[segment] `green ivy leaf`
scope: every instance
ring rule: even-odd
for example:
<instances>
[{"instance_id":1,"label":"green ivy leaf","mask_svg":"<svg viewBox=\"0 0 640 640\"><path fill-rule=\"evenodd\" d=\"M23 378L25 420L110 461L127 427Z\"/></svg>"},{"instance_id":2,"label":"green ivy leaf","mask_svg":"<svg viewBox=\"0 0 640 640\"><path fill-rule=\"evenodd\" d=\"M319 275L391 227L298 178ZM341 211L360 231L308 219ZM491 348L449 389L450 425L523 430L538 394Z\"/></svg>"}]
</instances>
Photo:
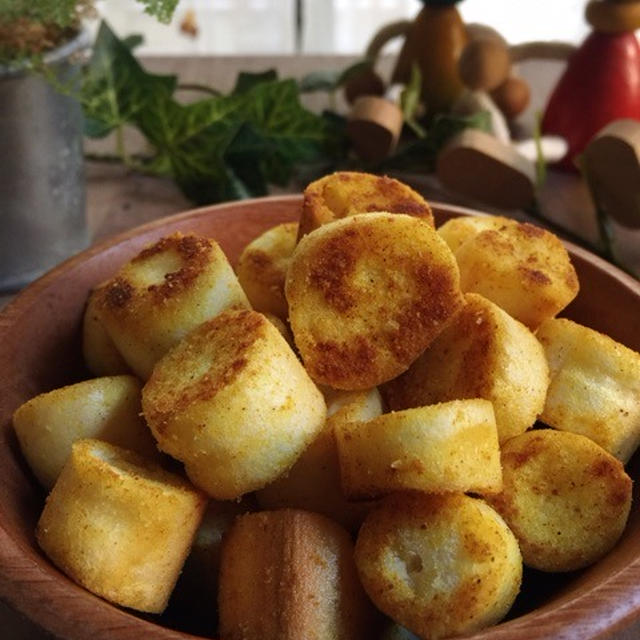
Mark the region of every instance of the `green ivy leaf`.
<instances>
[{"instance_id":1,"label":"green ivy leaf","mask_svg":"<svg viewBox=\"0 0 640 640\"><path fill-rule=\"evenodd\" d=\"M187 104L180 103L175 99L176 77L148 74L140 65L124 42L119 40L104 23L99 32L94 53L86 73L82 100L85 110L87 135L103 136L126 125L137 127L151 147L153 155L137 168L174 178L186 195L198 203L204 203L266 194L269 184L287 185L302 164L319 163L330 153L345 149L343 129L327 118L311 113L300 104L298 86L294 80L278 80L275 70L240 74L234 89L228 96L217 95Z\"/></svg>"},{"instance_id":2,"label":"green ivy leaf","mask_svg":"<svg viewBox=\"0 0 640 640\"><path fill-rule=\"evenodd\" d=\"M117 38L106 22L102 22L96 40L91 59L85 71L81 96L81 102L85 113L86 123L85 133L91 137L105 136L114 129L135 121L137 115L150 107L170 97L177 86L175 76L158 75L147 73L140 65L127 46Z\"/></svg>"},{"instance_id":3,"label":"green ivy leaf","mask_svg":"<svg viewBox=\"0 0 640 640\"><path fill-rule=\"evenodd\" d=\"M333 91L337 88L340 76L340 70L323 70L309 73L302 77L299 81L299 90L303 93L309 93L319 91L325 91L329 92Z\"/></svg>"},{"instance_id":4,"label":"green ivy leaf","mask_svg":"<svg viewBox=\"0 0 640 640\"><path fill-rule=\"evenodd\" d=\"M259 84L245 94L243 110L243 118L251 127L251 137L235 143L232 149L238 153L240 142L244 145L245 156L249 141L253 147L256 158L267 181L281 185L286 184L291 177L295 165L299 163L313 162L325 154L334 132L325 119L307 110L300 104L297 86L294 80L281 81Z\"/></svg>"},{"instance_id":5,"label":"green ivy leaf","mask_svg":"<svg viewBox=\"0 0 640 640\"><path fill-rule=\"evenodd\" d=\"M235 175L243 182L251 195L255 196L266 195L268 191L268 181L261 161L256 161L272 151L269 141L263 135L259 133L253 125L248 122L243 122L225 156L226 161L233 170Z\"/></svg>"},{"instance_id":6,"label":"green ivy leaf","mask_svg":"<svg viewBox=\"0 0 640 640\"><path fill-rule=\"evenodd\" d=\"M240 72L237 78L232 94L238 94L245 93L261 83L276 81L278 79L276 71L272 69L265 71L256 73Z\"/></svg>"},{"instance_id":7,"label":"green ivy leaf","mask_svg":"<svg viewBox=\"0 0 640 640\"><path fill-rule=\"evenodd\" d=\"M125 47L131 51L140 46L144 43L144 36L141 34L132 34L120 40Z\"/></svg>"},{"instance_id":8,"label":"green ivy leaf","mask_svg":"<svg viewBox=\"0 0 640 640\"><path fill-rule=\"evenodd\" d=\"M332 92L336 90L354 76L370 67L372 63L368 60L361 60L349 66L343 70L325 70L312 72L302 77L299 81L299 89L301 93L306 93L320 91Z\"/></svg>"},{"instance_id":9,"label":"green ivy leaf","mask_svg":"<svg viewBox=\"0 0 640 640\"><path fill-rule=\"evenodd\" d=\"M236 118L240 99L233 97L215 97L185 105L180 104L172 99L159 100L138 114L136 124L156 151L156 166L166 167L187 196L200 203L236 198L241 191L235 184L237 179L226 167L224 158L227 148L236 135L240 126Z\"/></svg>"}]
</instances>

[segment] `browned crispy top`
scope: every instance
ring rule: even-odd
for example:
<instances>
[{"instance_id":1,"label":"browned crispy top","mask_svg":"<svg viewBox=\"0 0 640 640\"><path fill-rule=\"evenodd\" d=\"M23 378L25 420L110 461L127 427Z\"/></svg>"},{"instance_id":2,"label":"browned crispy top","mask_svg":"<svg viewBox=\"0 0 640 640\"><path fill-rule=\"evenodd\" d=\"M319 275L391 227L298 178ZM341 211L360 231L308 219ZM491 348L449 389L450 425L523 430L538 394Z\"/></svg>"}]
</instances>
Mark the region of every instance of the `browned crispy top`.
<instances>
[{"instance_id":1,"label":"browned crispy top","mask_svg":"<svg viewBox=\"0 0 640 640\"><path fill-rule=\"evenodd\" d=\"M125 264L113 278L105 284L98 304L102 306L109 312L120 314L135 313L136 301L145 298L155 306L160 306L175 298L190 287L213 259L214 245L209 239L192 235L185 235L180 232L162 238L145 248L129 262ZM142 285L135 272L146 262L163 254L174 254L178 268L164 273L161 281Z\"/></svg>"},{"instance_id":2,"label":"browned crispy top","mask_svg":"<svg viewBox=\"0 0 640 640\"><path fill-rule=\"evenodd\" d=\"M442 329L445 323L462 304L455 261L449 249L427 222L403 215L380 212L346 218L306 237L300 244L290 267L287 288L290 317L296 341L308 370L316 380L340 388L367 388L403 371Z\"/></svg>"},{"instance_id":3,"label":"browned crispy top","mask_svg":"<svg viewBox=\"0 0 640 640\"><path fill-rule=\"evenodd\" d=\"M305 189L300 223L299 238L316 228L333 220L361 213L381 211L405 214L427 219L433 227L433 216L431 208L422 196L408 186L393 178L366 173L344 171L331 174L312 183Z\"/></svg>"},{"instance_id":4,"label":"browned crispy top","mask_svg":"<svg viewBox=\"0 0 640 640\"><path fill-rule=\"evenodd\" d=\"M147 398L145 415L160 433L165 429L167 421L172 415L183 411L195 403L213 398L219 391L229 385L247 367L247 351L263 334L268 321L260 314L252 310L232 308L219 314L194 330L156 366L145 388L143 396Z\"/></svg>"},{"instance_id":5,"label":"browned crispy top","mask_svg":"<svg viewBox=\"0 0 640 640\"><path fill-rule=\"evenodd\" d=\"M191 285L209 261L213 248L212 242L206 238L193 235L184 235L180 233L175 233L160 240L156 243L144 249L133 259L132 263L140 262L167 251L173 251L177 253L181 262L181 267L176 271L165 274L162 284L152 284L147 289L159 303L166 299L174 296Z\"/></svg>"}]
</instances>

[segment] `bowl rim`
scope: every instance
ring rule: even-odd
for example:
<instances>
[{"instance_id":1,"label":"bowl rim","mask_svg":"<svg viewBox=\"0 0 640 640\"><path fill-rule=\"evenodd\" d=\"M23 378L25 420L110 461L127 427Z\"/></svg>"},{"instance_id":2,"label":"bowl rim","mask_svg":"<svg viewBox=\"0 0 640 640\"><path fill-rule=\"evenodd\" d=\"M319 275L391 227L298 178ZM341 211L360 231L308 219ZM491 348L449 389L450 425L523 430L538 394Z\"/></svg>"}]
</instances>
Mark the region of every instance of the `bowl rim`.
<instances>
[{"instance_id":1,"label":"bowl rim","mask_svg":"<svg viewBox=\"0 0 640 640\"><path fill-rule=\"evenodd\" d=\"M632 562L576 596L566 599L560 604L549 603L513 619L464 637L480 640L502 640L539 637L566 637L567 633L579 633L581 638L601 638L627 627L640 617L640 553ZM45 573L22 552L27 543L13 539L5 528L4 505L0 502L0 598L13 610L44 630L68 638L88 638L90 634L79 630L76 622L62 622L55 606L43 606L43 596L39 589L50 587L56 581ZM191 220L238 208L260 206L266 203L293 205L303 200L300 194L264 197L205 206L162 217L109 237L76 254L53 268L23 289L0 310L0 333L12 323L12 319L25 312L49 285L82 262L109 251L135 238L174 224L187 224ZM96 606L110 612L110 633L121 633L120 638L137 639L140 633L150 633L149 624L153 625L156 637L174 640L200 637L165 627L101 600L106 607ZM640 297L640 282L614 265L574 243L562 240L569 252L585 260L615 279L634 295ZM456 215L488 215L481 211L438 201L429 201L433 211ZM69 601L77 589L85 595L90 592L72 583L66 585L63 597ZM537 635L546 629L555 635ZM15 590L16 583L22 583L24 588ZM580 617L578 628L575 618L577 610ZM539 619L543 613L545 618L543 627ZM92 634L96 640L104 636Z\"/></svg>"},{"instance_id":2,"label":"bowl rim","mask_svg":"<svg viewBox=\"0 0 640 640\"><path fill-rule=\"evenodd\" d=\"M47 271L16 294L0 311L0 318L16 304L24 304L24 299L33 297L43 288L65 271L72 268L75 264L121 244L135 237L165 226L169 222L180 222L206 215L215 215L218 211L270 203L292 203L303 200L301 194L287 194L266 196L202 206L190 209L153 220L110 236L73 255ZM620 268L589 250L571 241L565 239L560 236L564 246L572 253L595 264L599 268L611 274L625 286L640 295L640 281ZM444 211L459 215L492 215L477 209L430 199L429 203L433 211ZM544 226L542 221L526 220L532 224Z\"/></svg>"}]
</instances>

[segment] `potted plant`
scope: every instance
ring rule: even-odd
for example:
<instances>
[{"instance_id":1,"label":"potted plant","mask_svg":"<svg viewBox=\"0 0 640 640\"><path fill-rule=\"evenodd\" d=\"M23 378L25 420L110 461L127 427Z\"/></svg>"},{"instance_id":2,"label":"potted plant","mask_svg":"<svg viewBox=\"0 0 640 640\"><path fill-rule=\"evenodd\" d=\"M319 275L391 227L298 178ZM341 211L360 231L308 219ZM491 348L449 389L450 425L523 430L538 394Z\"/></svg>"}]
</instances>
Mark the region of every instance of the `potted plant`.
<instances>
[{"instance_id":1,"label":"potted plant","mask_svg":"<svg viewBox=\"0 0 640 640\"><path fill-rule=\"evenodd\" d=\"M88 244L86 221L82 141L83 133L82 108L71 92L57 91L60 86L71 87L80 80L81 52L89 46L89 39L82 27L84 18L94 11L93 0L0 0L0 155L3 167L0 177L0 292L15 291L54 265ZM148 11L164 21L169 19L178 0L140 0Z\"/></svg>"}]
</instances>

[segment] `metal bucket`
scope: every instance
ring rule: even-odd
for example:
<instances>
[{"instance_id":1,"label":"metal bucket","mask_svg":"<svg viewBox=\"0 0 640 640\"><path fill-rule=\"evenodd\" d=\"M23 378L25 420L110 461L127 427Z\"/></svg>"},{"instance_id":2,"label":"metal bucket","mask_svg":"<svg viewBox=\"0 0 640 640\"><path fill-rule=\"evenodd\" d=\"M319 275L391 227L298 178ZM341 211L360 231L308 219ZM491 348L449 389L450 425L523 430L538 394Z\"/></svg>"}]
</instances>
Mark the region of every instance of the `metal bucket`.
<instances>
[{"instance_id":1,"label":"metal bucket","mask_svg":"<svg viewBox=\"0 0 640 640\"><path fill-rule=\"evenodd\" d=\"M88 245L88 236L85 206L85 183L83 153L83 124L81 107L76 100L55 90L46 80L24 68L18 69L0 66L0 293L16 291L55 265ZM64 86L71 85L79 72L79 65L70 57L87 46L87 37L83 33L74 40L48 54L44 60Z\"/></svg>"}]
</instances>

